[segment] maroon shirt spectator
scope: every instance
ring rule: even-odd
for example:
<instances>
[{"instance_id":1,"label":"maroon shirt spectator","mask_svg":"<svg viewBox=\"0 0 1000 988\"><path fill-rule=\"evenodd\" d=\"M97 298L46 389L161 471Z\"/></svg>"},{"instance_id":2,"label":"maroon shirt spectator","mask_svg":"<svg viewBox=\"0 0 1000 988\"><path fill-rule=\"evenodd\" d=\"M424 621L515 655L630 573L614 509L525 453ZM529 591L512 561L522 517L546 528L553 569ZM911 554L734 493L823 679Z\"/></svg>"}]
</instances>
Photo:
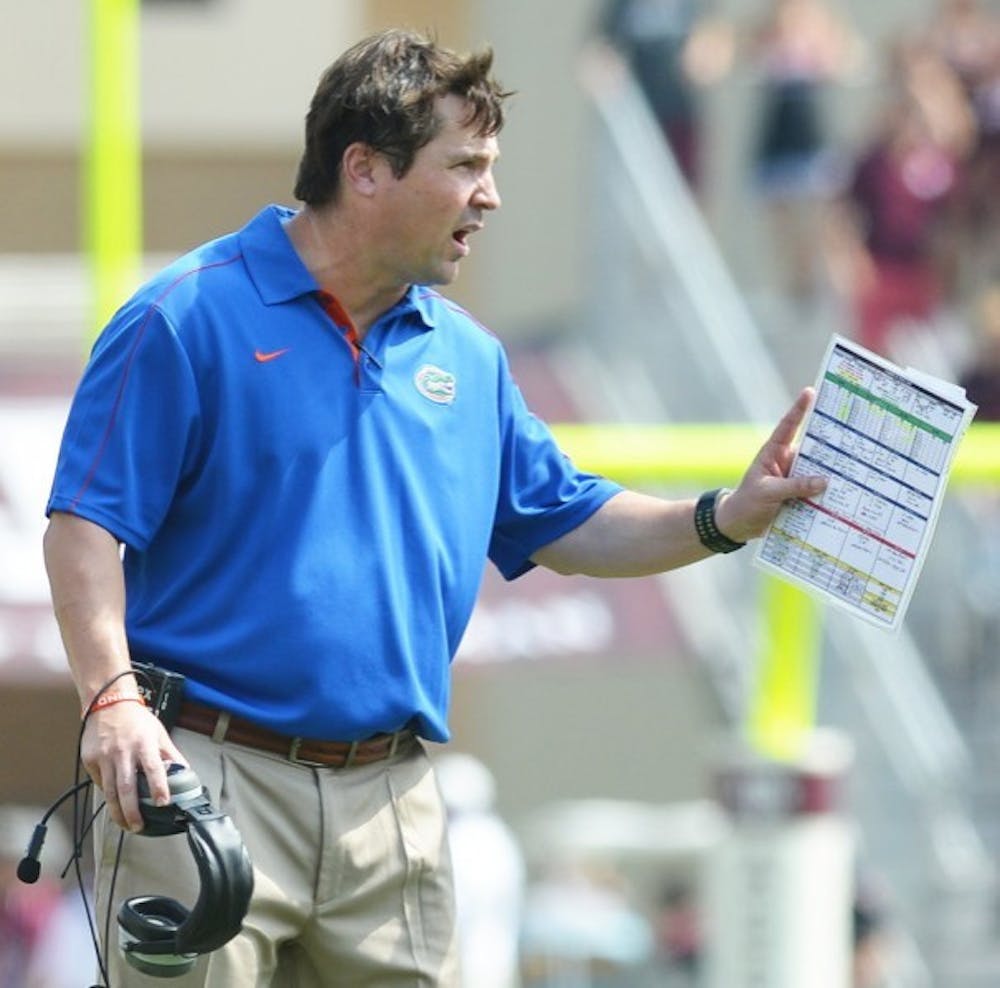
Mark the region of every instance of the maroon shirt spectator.
<instances>
[{"instance_id":1,"label":"maroon shirt spectator","mask_svg":"<svg viewBox=\"0 0 1000 988\"><path fill-rule=\"evenodd\" d=\"M887 353L891 331L906 319L924 322L931 318L943 300L943 283L938 264L938 224L959 183L959 168L955 157L927 136L919 110L911 106L889 116L889 130L860 160L849 189L849 199L854 208L866 262L853 287L856 325L855 334L861 344L877 352Z\"/></svg>"}]
</instances>

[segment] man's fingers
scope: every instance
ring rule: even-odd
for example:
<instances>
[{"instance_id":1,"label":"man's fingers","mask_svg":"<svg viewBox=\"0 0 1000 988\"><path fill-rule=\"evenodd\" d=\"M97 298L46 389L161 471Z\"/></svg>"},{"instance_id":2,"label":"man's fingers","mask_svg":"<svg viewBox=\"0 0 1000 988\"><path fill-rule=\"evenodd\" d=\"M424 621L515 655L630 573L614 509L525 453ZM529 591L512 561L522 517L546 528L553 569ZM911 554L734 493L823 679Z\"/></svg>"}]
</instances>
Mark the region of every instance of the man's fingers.
<instances>
[{"instance_id":1,"label":"man's fingers","mask_svg":"<svg viewBox=\"0 0 1000 988\"><path fill-rule=\"evenodd\" d=\"M768 478L766 482L769 492L769 498L778 507L785 502L797 499L806 499L818 496L826 490L829 482L828 478L822 475L815 474L803 475Z\"/></svg>"},{"instance_id":2,"label":"man's fingers","mask_svg":"<svg viewBox=\"0 0 1000 988\"><path fill-rule=\"evenodd\" d=\"M107 785L102 789L106 810L116 824L123 829L130 829L130 826L122 808L120 798L117 790L111 785Z\"/></svg>"},{"instance_id":3,"label":"man's fingers","mask_svg":"<svg viewBox=\"0 0 1000 988\"><path fill-rule=\"evenodd\" d=\"M118 767L116 786L116 795L127 829L137 832L143 829L144 823L139 806L134 767L129 763L124 763Z\"/></svg>"},{"instance_id":4,"label":"man's fingers","mask_svg":"<svg viewBox=\"0 0 1000 988\"><path fill-rule=\"evenodd\" d=\"M170 800L170 790L167 778L165 761L171 760L170 758L164 759L161 752L157 751L156 756L144 762L144 769L151 798L157 806L166 806Z\"/></svg>"},{"instance_id":5,"label":"man's fingers","mask_svg":"<svg viewBox=\"0 0 1000 988\"><path fill-rule=\"evenodd\" d=\"M138 797L137 771L144 771L152 799L158 805L168 805L170 797L164 762L174 760L186 763L160 722L147 710L136 705L123 704L110 707L87 725L83 746L83 760L88 772L103 792L109 815L123 829L142 831L144 824Z\"/></svg>"},{"instance_id":6,"label":"man's fingers","mask_svg":"<svg viewBox=\"0 0 1000 988\"><path fill-rule=\"evenodd\" d=\"M817 475L815 476L805 476L796 479L801 481L802 491L795 496L802 498L806 498L816 496L822 494L827 488L829 483L828 478Z\"/></svg>"},{"instance_id":7,"label":"man's fingers","mask_svg":"<svg viewBox=\"0 0 1000 988\"><path fill-rule=\"evenodd\" d=\"M116 824L123 829L139 832L144 828L144 822L139 806L138 793L134 769L130 761L106 763L94 771L89 773L102 792L107 811Z\"/></svg>"},{"instance_id":8,"label":"man's fingers","mask_svg":"<svg viewBox=\"0 0 1000 988\"><path fill-rule=\"evenodd\" d=\"M801 424L811 404L814 394L814 388L808 387L802 390L796 400L779 422L772 433L769 443L781 446L790 445L794 440Z\"/></svg>"},{"instance_id":9,"label":"man's fingers","mask_svg":"<svg viewBox=\"0 0 1000 988\"><path fill-rule=\"evenodd\" d=\"M168 733L165 730L162 735L160 746L160 752L161 760L168 763L172 762L188 766L188 761L173 742Z\"/></svg>"}]
</instances>

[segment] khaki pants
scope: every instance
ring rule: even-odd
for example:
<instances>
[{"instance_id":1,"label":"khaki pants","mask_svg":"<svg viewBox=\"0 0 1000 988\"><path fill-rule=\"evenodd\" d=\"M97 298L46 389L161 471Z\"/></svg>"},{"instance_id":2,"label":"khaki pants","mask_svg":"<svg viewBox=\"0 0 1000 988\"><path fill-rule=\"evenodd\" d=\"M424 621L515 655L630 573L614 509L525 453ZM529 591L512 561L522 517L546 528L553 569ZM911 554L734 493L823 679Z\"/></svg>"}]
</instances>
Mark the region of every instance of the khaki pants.
<instances>
[{"instance_id":1,"label":"khaki pants","mask_svg":"<svg viewBox=\"0 0 1000 988\"><path fill-rule=\"evenodd\" d=\"M108 944L104 951L111 987L172 985L178 988L384 988L399 986L456 988L459 983L453 889L444 811L428 756L419 742L403 748L393 758L359 767L340 769L299 766L280 758L178 729L173 738L207 788L214 806L227 813L240 831L254 864L254 895L241 933L218 951L202 956L191 973L168 981L144 975L127 964L117 946L116 914L123 899L140 894L173 896L190 910L198 896L198 873L184 835L154 838L126 834L114 886ZM97 885L96 923L103 938L120 830L102 812L96 829Z\"/></svg>"}]
</instances>

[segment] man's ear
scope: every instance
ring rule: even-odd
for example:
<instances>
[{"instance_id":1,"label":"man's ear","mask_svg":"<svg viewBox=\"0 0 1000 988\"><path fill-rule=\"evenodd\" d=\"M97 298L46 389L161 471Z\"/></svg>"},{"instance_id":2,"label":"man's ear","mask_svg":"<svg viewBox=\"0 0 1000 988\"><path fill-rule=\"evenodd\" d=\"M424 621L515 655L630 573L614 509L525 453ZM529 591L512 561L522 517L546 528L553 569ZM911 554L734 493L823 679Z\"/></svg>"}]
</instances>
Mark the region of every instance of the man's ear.
<instances>
[{"instance_id":1,"label":"man's ear","mask_svg":"<svg viewBox=\"0 0 1000 988\"><path fill-rule=\"evenodd\" d=\"M342 159L342 180L361 196L369 197L374 194L377 185L379 169L387 166L383 158L369 145L362 142L355 142L345 149Z\"/></svg>"}]
</instances>

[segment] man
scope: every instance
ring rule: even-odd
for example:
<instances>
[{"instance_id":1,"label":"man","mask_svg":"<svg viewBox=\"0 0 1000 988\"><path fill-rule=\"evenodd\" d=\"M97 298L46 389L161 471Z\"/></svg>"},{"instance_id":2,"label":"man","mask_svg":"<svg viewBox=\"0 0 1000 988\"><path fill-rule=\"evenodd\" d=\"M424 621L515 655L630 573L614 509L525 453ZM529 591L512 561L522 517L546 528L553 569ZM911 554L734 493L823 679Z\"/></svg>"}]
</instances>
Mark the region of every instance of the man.
<instances>
[{"instance_id":1,"label":"man","mask_svg":"<svg viewBox=\"0 0 1000 988\"><path fill-rule=\"evenodd\" d=\"M54 605L86 718L80 757L105 797L111 820L98 837L98 910L107 909L118 829L141 830L135 771L144 770L156 801L167 801L163 760L189 762L242 833L255 866L254 896L241 934L175 983L185 985L456 985L453 903L443 808L420 738L446 741L449 664L469 618L487 556L511 579L534 566L606 576L646 575L709 556L696 528L693 504L643 496L574 469L523 403L497 341L429 285L451 283L487 215L501 205L493 175L505 95L490 75L491 53L460 57L407 32L389 31L361 42L334 63L320 81L307 117L305 149L295 190L303 209L267 208L241 230L180 258L124 305L98 340L73 402L50 499L45 551ZM698 527L712 545L730 547L761 532L785 499L818 493L822 481L787 478L793 437L810 398L805 392L760 452L735 492L704 504ZM125 839L114 896L163 890L189 900L192 887L167 839ZM172 738L139 702L129 658L149 660L186 676L185 704Z\"/></svg>"}]
</instances>

